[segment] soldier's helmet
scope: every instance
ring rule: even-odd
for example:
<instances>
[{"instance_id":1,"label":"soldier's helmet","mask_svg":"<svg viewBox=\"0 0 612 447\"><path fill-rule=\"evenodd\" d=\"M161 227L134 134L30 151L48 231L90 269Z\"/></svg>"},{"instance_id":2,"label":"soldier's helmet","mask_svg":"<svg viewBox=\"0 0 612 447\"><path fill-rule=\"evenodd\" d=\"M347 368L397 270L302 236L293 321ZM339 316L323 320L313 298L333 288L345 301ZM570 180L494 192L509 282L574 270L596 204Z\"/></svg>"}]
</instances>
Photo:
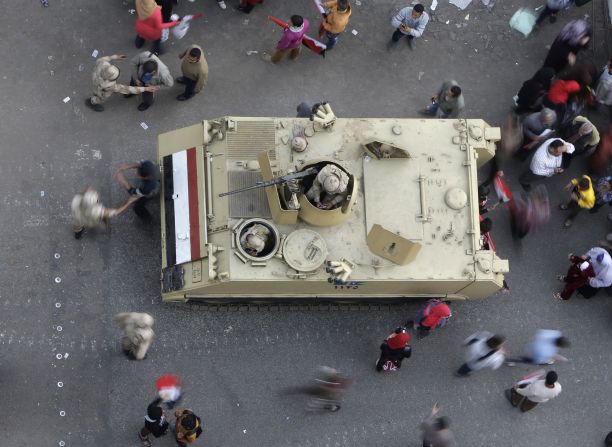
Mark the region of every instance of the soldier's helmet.
<instances>
[{"instance_id":1,"label":"soldier's helmet","mask_svg":"<svg viewBox=\"0 0 612 447\"><path fill-rule=\"evenodd\" d=\"M323 187L327 193L333 193L337 191L340 187L341 182L340 181L339 177L334 173L335 174L328 175L325 179L323 183Z\"/></svg>"}]
</instances>

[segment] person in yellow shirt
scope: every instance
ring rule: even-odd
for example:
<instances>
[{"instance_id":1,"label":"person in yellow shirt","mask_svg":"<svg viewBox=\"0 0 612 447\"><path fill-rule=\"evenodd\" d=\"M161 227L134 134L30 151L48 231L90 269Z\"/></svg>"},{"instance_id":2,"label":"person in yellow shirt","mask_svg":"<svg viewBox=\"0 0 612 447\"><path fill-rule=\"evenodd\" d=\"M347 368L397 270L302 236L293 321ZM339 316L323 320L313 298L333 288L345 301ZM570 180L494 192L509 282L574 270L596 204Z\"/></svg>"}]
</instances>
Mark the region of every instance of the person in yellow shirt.
<instances>
[{"instance_id":1,"label":"person in yellow shirt","mask_svg":"<svg viewBox=\"0 0 612 447\"><path fill-rule=\"evenodd\" d=\"M559 205L561 210L569 210L569 214L562 227L567 228L571 227L576 216L584 209L591 210L595 205L595 193L593 187L591 177L584 175L580 178L573 178L564 189L571 190L570 202Z\"/></svg>"},{"instance_id":2,"label":"person in yellow shirt","mask_svg":"<svg viewBox=\"0 0 612 447\"><path fill-rule=\"evenodd\" d=\"M322 4L323 8L327 9L329 12L323 15L323 17L320 30L321 30L320 37L324 31L327 39L326 47L328 51L336 45L338 37L345 29L348 24L352 10L348 0L331 0Z\"/></svg>"}]
</instances>

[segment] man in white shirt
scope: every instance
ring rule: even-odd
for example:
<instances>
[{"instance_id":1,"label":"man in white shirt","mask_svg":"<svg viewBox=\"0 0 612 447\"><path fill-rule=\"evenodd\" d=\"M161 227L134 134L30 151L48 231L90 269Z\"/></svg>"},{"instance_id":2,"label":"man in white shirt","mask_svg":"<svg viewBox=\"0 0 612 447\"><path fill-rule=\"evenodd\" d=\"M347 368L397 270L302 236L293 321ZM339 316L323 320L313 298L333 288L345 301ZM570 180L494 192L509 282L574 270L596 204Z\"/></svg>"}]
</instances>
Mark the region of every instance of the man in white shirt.
<instances>
[{"instance_id":1,"label":"man in white shirt","mask_svg":"<svg viewBox=\"0 0 612 447\"><path fill-rule=\"evenodd\" d=\"M523 172L519 178L519 182L525 191L531 191L531 182L541 181L556 174L564 172L562 167L563 153L572 154L575 150L574 145L557 138L552 138L547 140L538 148L533 157L530 164L530 170Z\"/></svg>"},{"instance_id":2,"label":"man in white shirt","mask_svg":"<svg viewBox=\"0 0 612 447\"><path fill-rule=\"evenodd\" d=\"M530 382L520 382L512 388L505 391L505 395L514 407L518 407L523 412L529 411L540 403L546 402L552 399L561 393L562 388L558 381L558 377L555 371L549 371L546 375L545 379L541 379Z\"/></svg>"},{"instance_id":3,"label":"man in white shirt","mask_svg":"<svg viewBox=\"0 0 612 447\"><path fill-rule=\"evenodd\" d=\"M459 377L466 377L473 371L486 368L497 369L504 363L506 353L503 347L505 341L505 337L501 335L495 335L487 331L480 331L467 338L464 343L466 347L465 362L454 374Z\"/></svg>"}]
</instances>

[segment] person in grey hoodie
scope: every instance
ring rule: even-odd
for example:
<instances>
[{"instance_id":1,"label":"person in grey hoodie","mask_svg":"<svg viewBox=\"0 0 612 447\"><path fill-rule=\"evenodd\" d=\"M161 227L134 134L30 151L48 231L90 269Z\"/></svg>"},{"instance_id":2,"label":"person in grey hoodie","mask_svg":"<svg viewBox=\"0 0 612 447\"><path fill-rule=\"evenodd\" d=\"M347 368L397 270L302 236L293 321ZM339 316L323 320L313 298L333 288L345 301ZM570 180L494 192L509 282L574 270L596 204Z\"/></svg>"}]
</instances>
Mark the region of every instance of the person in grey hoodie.
<instances>
[{"instance_id":1,"label":"person in grey hoodie","mask_svg":"<svg viewBox=\"0 0 612 447\"><path fill-rule=\"evenodd\" d=\"M153 53L146 51L138 54L130 60L131 70L131 77L130 86L161 86L172 87L174 84L174 80L167 66ZM144 92L142 95L142 101L137 110L143 111L147 109L153 104L155 96L153 92ZM123 97L129 98L134 94L127 94Z\"/></svg>"},{"instance_id":2,"label":"person in grey hoodie","mask_svg":"<svg viewBox=\"0 0 612 447\"><path fill-rule=\"evenodd\" d=\"M424 6L421 4L417 4L412 7L409 6L402 9L392 18L391 22L392 26L396 29L393 34L391 40L388 44L387 49L390 49L392 45L399 41L402 37L406 36L408 39L409 45L411 49L415 49L415 38L420 38L422 35L426 27L429 20L429 16L424 10Z\"/></svg>"},{"instance_id":3,"label":"person in grey hoodie","mask_svg":"<svg viewBox=\"0 0 612 447\"><path fill-rule=\"evenodd\" d=\"M464 100L461 88L459 86L456 81L452 80L443 83L438 92L434 92L431 97L431 104L419 113L444 119L449 118L458 118L461 111L464 107Z\"/></svg>"}]
</instances>

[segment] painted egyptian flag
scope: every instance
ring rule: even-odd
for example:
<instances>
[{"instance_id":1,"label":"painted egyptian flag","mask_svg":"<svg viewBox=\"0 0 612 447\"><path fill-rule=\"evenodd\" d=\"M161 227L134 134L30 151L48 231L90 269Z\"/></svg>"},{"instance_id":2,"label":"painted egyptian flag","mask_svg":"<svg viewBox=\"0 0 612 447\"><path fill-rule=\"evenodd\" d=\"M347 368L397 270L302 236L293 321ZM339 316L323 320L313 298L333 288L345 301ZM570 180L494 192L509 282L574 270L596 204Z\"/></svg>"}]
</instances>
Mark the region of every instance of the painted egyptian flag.
<instances>
[{"instance_id":1,"label":"painted egyptian flag","mask_svg":"<svg viewBox=\"0 0 612 447\"><path fill-rule=\"evenodd\" d=\"M325 57L326 45L319 41L305 34L302 40L302 44L315 53ZM268 16L268 19L272 21L284 29L288 29L289 25L281 20L272 16Z\"/></svg>"},{"instance_id":2,"label":"painted egyptian flag","mask_svg":"<svg viewBox=\"0 0 612 447\"><path fill-rule=\"evenodd\" d=\"M201 259L200 248L200 234L198 186L202 179L198 179L197 164L197 152L195 147L164 157L164 176L170 175L173 177L164 181L164 197L166 221L166 251L168 265L174 265Z\"/></svg>"},{"instance_id":3,"label":"painted egyptian flag","mask_svg":"<svg viewBox=\"0 0 612 447\"><path fill-rule=\"evenodd\" d=\"M512 198L512 194L508 185L499 175L496 175L493 180L494 188L500 202L504 202L505 203L509 202Z\"/></svg>"}]
</instances>

